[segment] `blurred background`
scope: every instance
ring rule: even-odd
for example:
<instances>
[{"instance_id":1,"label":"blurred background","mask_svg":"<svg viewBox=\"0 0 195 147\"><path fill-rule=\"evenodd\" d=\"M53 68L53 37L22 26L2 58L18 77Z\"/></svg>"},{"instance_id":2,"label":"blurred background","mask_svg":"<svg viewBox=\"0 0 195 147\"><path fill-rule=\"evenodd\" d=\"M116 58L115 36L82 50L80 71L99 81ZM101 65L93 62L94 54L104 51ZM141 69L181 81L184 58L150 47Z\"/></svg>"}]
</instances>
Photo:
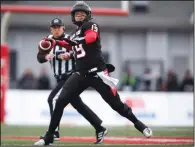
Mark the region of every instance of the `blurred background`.
<instances>
[{"instance_id":1,"label":"blurred background","mask_svg":"<svg viewBox=\"0 0 195 147\"><path fill-rule=\"evenodd\" d=\"M101 31L101 37L102 49L106 61L115 65L116 71L110 75L120 80L118 87L124 101L127 102L131 101L130 105L134 107L140 118L152 125L156 126L185 126L192 127L193 123L193 93L194 89L193 64L194 30L193 26L194 1L131 1L127 2L115 1L84 1L92 8L116 8L121 11L126 11L129 15L122 16L118 15L107 16L106 14L98 15L92 15L95 21L100 25ZM38 42L45 36L50 35L49 24L53 18L58 17L64 21L67 34L76 28L72 24L70 15L64 14L24 13L12 13L7 34L7 43L10 51L9 58L9 68L8 91L5 98L7 111L16 100L7 103L19 95L25 99L25 103L22 99L20 104L23 109L27 102L28 97L33 97L30 102L36 101L36 97L40 97L38 101L43 101L47 115L47 121L49 118L49 110L47 104L47 97L50 91L56 85L49 63L43 64L39 64L36 58ZM51 6L70 7L74 5L76 1L19 1L2 1L2 5L9 5L15 7L19 5L36 6ZM179 114L184 116L166 124L162 117L165 116L168 121L168 115L172 108L176 117L176 110L181 109L180 106L184 107ZM95 107L86 99L94 94L91 88L84 94L83 98L92 108ZM19 124L21 118L14 122L11 118L6 120L8 124ZM102 115L98 108L95 108L98 114L107 120L106 116ZM161 108L164 103L164 110L158 110L158 105ZM156 104L157 107L151 109L151 104ZM19 111L17 106L13 111ZM117 124L127 124L122 121ZM1 16L1 20L5 13L4 11ZM162 111L161 117L157 114ZM26 91L30 93L22 94ZM29 124L23 120L24 124ZM42 124L41 121L36 124ZM148 114L145 113L148 109ZM5 114L8 115L8 110ZM72 113L67 116L72 116ZM110 124L108 119L107 123Z\"/></svg>"},{"instance_id":2,"label":"blurred background","mask_svg":"<svg viewBox=\"0 0 195 147\"><path fill-rule=\"evenodd\" d=\"M129 5L129 16L99 16L93 15L94 19L101 27L102 49L106 60L116 66L116 70L112 75L112 76L120 79L120 83L119 88L122 89L127 86L134 91L146 90L149 91L192 91L194 88L182 88L182 83L185 78L189 76L192 78L193 72L193 26L190 22L190 18L193 12L193 1L150 1L141 1L143 2L132 1ZM45 87L46 89L55 86L55 81L49 64L42 65L38 63L36 59L37 45L40 39L50 33L49 24L53 18L58 17L64 20L66 28L66 32L70 33L74 28L71 21L70 15L55 14L53 15L49 14L15 13L11 18L8 34L8 44L11 51L10 54L10 81L9 88L14 89L20 88L27 89L39 89L38 82L42 74L47 75L50 85ZM76 2L72 1L43 2L45 1L34 2L32 1L19 1L9 2L3 1L3 3L14 5L18 5L53 6L71 6ZM89 1L88 4L93 8L121 8L121 2L117 1L113 2L107 1L102 2L96 1L93 2ZM21 80L25 73L32 74L33 81L28 83L32 85L22 86L24 81L21 84Z\"/></svg>"}]
</instances>

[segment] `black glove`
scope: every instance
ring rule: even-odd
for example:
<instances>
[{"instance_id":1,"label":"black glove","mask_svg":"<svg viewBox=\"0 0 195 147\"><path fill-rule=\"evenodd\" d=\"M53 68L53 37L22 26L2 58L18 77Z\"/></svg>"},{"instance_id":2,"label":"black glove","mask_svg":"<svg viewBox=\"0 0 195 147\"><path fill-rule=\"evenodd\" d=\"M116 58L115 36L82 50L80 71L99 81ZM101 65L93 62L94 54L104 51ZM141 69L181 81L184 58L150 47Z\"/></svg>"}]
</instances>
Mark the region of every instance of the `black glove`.
<instances>
[{"instance_id":1,"label":"black glove","mask_svg":"<svg viewBox=\"0 0 195 147\"><path fill-rule=\"evenodd\" d=\"M115 71L115 66L111 64L107 63L106 66L108 70L109 74L110 73L114 71Z\"/></svg>"}]
</instances>

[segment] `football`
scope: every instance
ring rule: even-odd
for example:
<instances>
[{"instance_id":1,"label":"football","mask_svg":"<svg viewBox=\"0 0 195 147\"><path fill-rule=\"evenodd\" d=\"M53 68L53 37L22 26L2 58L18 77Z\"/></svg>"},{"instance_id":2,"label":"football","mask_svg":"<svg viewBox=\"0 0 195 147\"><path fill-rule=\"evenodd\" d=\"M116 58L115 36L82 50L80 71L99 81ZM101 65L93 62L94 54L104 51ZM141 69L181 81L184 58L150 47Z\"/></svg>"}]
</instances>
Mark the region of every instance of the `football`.
<instances>
[{"instance_id":1,"label":"football","mask_svg":"<svg viewBox=\"0 0 195 147\"><path fill-rule=\"evenodd\" d=\"M47 50L51 49L51 42L49 41L41 40L39 44L40 48L43 50Z\"/></svg>"}]
</instances>

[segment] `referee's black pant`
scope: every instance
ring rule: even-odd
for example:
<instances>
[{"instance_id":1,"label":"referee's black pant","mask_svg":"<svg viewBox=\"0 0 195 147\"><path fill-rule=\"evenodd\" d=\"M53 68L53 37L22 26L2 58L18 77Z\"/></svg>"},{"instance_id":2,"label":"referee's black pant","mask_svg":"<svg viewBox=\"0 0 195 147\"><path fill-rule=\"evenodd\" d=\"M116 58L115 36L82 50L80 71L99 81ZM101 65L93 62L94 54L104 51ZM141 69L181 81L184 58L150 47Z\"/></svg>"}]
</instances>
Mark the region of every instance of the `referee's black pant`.
<instances>
[{"instance_id":1,"label":"referee's black pant","mask_svg":"<svg viewBox=\"0 0 195 147\"><path fill-rule=\"evenodd\" d=\"M96 76L90 75L86 76L76 72L77 73L72 74L65 83L62 90L56 103L56 106L52 115L49 127L48 132L53 134L57 126L58 126L62 116L64 108L68 105L69 102L74 101L80 101L78 97L83 91L89 87L89 86L94 88L102 97L105 101L105 102L109 104L113 110L117 111L119 114L133 122L136 129L137 128L141 133L146 128L145 124L144 124L136 118L136 116L132 113L132 109L121 101L117 91L113 92L113 91L110 86L109 86L103 82L103 80ZM101 105L100 108L101 110Z\"/></svg>"},{"instance_id":2,"label":"referee's black pant","mask_svg":"<svg viewBox=\"0 0 195 147\"><path fill-rule=\"evenodd\" d=\"M88 120L93 127L98 131L98 130L102 129L101 125L102 121L88 106L84 104L79 95L74 95L77 97L75 98L71 97L70 101L69 102L84 118ZM63 78L61 79L57 79L57 83L56 87L52 90L48 98L49 107L50 111L50 115L52 116L53 112L53 108L54 108L53 104L53 100L56 95L60 90L63 86L66 81L69 77L69 75L63 75ZM54 107L58 107L58 105L56 101L56 106ZM58 128L57 128L59 131L59 124L58 122ZM60 114L58 115L62 115L61 112L59 112ZM64 90L66 90L65 88Z\"/></svg>"}]
</instances>

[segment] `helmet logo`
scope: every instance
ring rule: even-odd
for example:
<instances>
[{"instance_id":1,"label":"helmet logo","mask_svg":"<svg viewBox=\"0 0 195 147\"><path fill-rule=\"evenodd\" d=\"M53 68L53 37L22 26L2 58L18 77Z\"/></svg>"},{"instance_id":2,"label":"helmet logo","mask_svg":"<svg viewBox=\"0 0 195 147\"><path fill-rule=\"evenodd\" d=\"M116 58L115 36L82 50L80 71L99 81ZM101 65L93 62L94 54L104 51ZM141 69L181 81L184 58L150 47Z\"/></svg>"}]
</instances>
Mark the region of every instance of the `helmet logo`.
<instances>
[{"instance_id":1,"label":"helmet logo","mask_svg":"<svg viewBox=\"0 0 195 147\"><path fill-rule=\"evenodd\" d=\"M54 23L58 23L59 21L60 20L56 19L55 18Z\"/></svg>"}]
</instances>

